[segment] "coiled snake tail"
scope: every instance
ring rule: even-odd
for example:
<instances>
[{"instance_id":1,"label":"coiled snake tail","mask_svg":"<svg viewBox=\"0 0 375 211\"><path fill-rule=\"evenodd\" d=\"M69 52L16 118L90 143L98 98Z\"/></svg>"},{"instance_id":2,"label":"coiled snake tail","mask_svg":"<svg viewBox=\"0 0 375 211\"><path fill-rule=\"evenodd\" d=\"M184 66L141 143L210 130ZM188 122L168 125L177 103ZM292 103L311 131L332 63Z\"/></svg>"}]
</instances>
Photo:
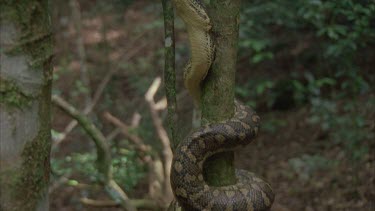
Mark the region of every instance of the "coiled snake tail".
<instances>
[{"instance_id":1,"label":"coiled snake tail","mask_svg":"<svg viewBox=\"0 0 375 211\"><path fill-rule=\"evenodd\" d=\"M193 210L235 210L239 211L248 210L261 211L269 209L274 199L274 195L269 185L262 180L258 178L252 173L242 170L236 170L237 182L235 185L219 187L208 186L203 177L203 164L208 157L219 152L232 150L240 146L244 146L250 143L257 134L259 127L259 116L250 108L236 102L236 111L233 118L223 122L207 125L194 131L180 143L175 152L171 172L171 183L175 196L180 204Z\"/></svg>"}]
</instances>

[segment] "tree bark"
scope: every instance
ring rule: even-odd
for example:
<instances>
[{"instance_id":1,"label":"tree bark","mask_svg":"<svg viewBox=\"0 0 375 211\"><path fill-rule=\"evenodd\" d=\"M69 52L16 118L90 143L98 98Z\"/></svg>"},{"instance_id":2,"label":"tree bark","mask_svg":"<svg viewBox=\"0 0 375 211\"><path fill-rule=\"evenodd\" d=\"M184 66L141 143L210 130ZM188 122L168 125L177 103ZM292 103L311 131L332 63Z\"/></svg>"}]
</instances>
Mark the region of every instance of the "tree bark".
<instances>
[{"instance_id":1,"label":"tree bark","mask_svg":"<svg viewBox=\"0 0 375 211\"><path fill-rule=\"evenodd\" d=\"M164 49L165 56L164 77L165 89L168 105L167 110L168 108L167 126L168 124L169 134L171 142L172 152L178 144L177 135L177 120L178 118L177 113L176 90L176 83L175 60L175 48L174 25L174 16L173 5L171 0L162 0L163 9L164 25L165 38L164 43L165 44Z\"/></svg>"},{"instance_id":2,"label":"tree bark","mask_svg":"<svg viewBox=\"0 0 375 211\"><path fill-rule=\"evenodd\" d=\"M235 75L237 56L237 48L239 32L239 17L241 0L218 0L211 1L209 11L213 27L212 29L216 47L215 54L215 60L203 84L202 103L202 124L217 122L231 118L234 113L234 95ZM205 170L204 174L208 184L215 186L222 186L234 184L236 181L234 163L234 152L225 152L214 155L205 162Z\"/></svg>"},{"instance_id":3,"label":"tree bark","mask_svg":"<svg viewBox=\"0 0 375 211\"><path fill-rule=\"evenodd\" d=\"M0 188L0 210L38 210L45 211L49 209L48 194L48 186L50 170L50 153L51 137L50 133L51 129L50 118L52 70L51 66L52 48L52 39L48 4L48 0L9 1L1 0L0 5L0 43L1 47L0 54Z\"/></svg>"}]
</instances>

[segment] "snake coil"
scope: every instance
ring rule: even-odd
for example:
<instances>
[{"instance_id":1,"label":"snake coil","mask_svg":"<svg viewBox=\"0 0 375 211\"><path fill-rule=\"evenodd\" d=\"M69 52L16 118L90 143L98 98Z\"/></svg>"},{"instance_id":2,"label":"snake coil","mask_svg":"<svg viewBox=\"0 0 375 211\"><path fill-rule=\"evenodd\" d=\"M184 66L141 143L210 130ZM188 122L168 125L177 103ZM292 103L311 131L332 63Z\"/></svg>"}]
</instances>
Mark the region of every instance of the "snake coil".
<instances>
[{"instance_id":1,"label":"snake coil","mask_svg":"<svg viewBox=\"0 0 375 211\"><path fill-rule=\"evenodd\" d=\"M219 152L233 150L238 147L248 145L258 134L260 119L254 110L235 101L235 115L230 119L222 122L210 124L197 129L186 137L175 150L171 171L171 184L175 197L181 205L189 210L203 210L207 211L212 210L218 211L227 210L232 210L241 211L245 210L254 211L265 211L270 209L274 199L274 194L270 186L252 173L244 170L236 170L237 183L233 185L218 187L209 186L206 182L203 175L203 164L207 158ZM214 54L215 48L210 34L211 26L210 20L201 1L195 0L173 0L173 2L178 14L186 24L191 48L191 60L185 69L184 76L185 86L196 102L200 100L200 83L205 78L214 58Z\"/></svg>"}]
</instances>

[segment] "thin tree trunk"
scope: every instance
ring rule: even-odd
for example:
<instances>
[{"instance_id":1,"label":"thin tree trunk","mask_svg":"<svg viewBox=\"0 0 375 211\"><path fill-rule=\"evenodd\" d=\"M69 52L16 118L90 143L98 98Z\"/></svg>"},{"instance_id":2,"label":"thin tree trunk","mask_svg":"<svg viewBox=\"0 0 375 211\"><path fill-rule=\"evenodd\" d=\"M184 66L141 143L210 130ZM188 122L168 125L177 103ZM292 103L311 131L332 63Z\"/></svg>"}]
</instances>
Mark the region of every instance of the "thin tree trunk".
<instances>
[{"instance_id":1,"label":"thin tree trunk","mask_svg":"<svg viewBox=\"0 0 375 211\"><path fill-rule=\"evenodd\" d=\"M216 47L215 56L215 60L203 84L202 107L202 124L217 122L231 118L234 113L234 95L235 75L237 56L238 30L239 28L239 16L241 0L218 0L210 2L209 14L213 23L213 32ZM213 156L205 162L205 177L210 185L221 186L234 184L236 182L234 164L234 152L224 152Z\"/></svg>"},{"instance_id":2,"label":"thin tree trunk","mask_svg":"<svg viewBox=\"0 0 375 211\"><path fill-rule=\"evenodd\" d=\"M172 152L178 143L177 136L177 113L176 90L176 82L175 59L175 48L174 25L174 14L172 2L171 0L162 0L163 9L164 25L165 36L164 45L165 43L164 50L165 56L164 77L165 89L168 105L167 109L168 109L167 125L168 125L170 139L171 139Z\"/></svg>"},{"instance_id":3,"label":"thin tree trunk","mask_svg":"<svg viewBox=\"0 0 375 211\"><path fill-rule=\"evenodd\" d=\"M0 54L0 210L38 210L45 211L49 209L48 194L48 186L50 170L50 163L49 159L51 140L50 129L51 131L50 119L52 68L51 70L52 40L48 4L48 0L9 1L1 0L0 5L1 20L0 25L0 43L1 47Z\"/></svg>"}]
</instances>

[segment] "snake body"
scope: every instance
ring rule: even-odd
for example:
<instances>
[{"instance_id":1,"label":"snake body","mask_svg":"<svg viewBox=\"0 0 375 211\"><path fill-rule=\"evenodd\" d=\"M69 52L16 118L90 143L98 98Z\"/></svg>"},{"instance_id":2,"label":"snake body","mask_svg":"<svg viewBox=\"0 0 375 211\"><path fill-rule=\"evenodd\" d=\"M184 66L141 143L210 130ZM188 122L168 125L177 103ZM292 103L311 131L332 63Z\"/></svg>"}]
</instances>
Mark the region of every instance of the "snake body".
<instances>
[{"instance_id":1,"label":"snake body","mask_svg":"<svg viewBox=\"0 0 375 211\"><path fill-rule=\"evenodd\" d=\"M228 210L234 210L241 211L245 210L256 211L262 211L269 210L274 200L274 195L270 186L260 178L256 177L253 173L242 170L236 170L237 183L229 186L215 187L207 184L203 175L203 164L207 158L219 152L233 150L238 147L247 145L254 139L258 132L259 128L260 119L254 110L235 101L235 115L230 119L222 122L209 124L199 128L192 132L183 140L179 144L174 153L171 171L171 185L175 196L179 203L188 210L213 210L217 211ZM186 24L191 48L191 60L185 69L184 75L185 85L189 92L197 103L200 97L200 85L206 75L213 61L215 48L210 34L211 26L210 19L205 10L203 3L197 0L173 0L173 2L178 14Z\"/></svg>"},{"instance_id":2,"label":"snake body","mask_svg":"<svg viewBox=\"0 0 375 211\"><path fill-rule=\"evenodd\" d=\"M173 0L177 13L182 19L185 22L187 29L189 41L191 48L191 58L188 64L185 68L184 73L184 85L189 91L195 101L196 104L199 103L200 97L200 84L206 76L214 58L214 45L212 39L210 35L211 26L211 22L209 17L207 14L203 5L200 1L192 0Z\"/></svg>"}]
</instances>

